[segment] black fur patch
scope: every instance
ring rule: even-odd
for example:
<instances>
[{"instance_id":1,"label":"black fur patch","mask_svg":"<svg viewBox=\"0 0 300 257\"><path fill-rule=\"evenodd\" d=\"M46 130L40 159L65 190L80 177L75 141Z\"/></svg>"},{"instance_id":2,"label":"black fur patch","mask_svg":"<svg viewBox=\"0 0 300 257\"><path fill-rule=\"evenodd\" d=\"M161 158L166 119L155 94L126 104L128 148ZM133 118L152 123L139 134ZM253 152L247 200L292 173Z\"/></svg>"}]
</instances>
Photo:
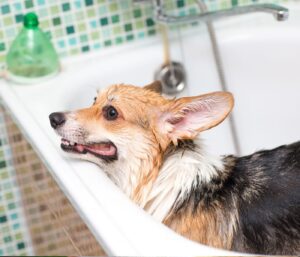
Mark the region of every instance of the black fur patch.
<instances>
[{"instance_id":1,"label":"black fur patch","mask_svg":"<svg viewBox=\"0 0 300 257\"><path fill-rule=\"evenodd\" d=\"M170 155L177 151L181 151L184 150L183 153L184 155L184 151L187 150L194 150L196 146L193 140L178 140L177 145L175 145L172 143L169 145L165 153L165 160Z\"/></svg>"},{"instance_id":2,"label":"black fur patch","mask_svg":"<svg viewBox=\"0 0 300 257\"><path fill-rule=\"evenodd\" d=\"M234 242L234 250L255 253L286 255L293 255L300 254L300 142L294 144L280 147L269 151L261 151L249 156L244 157L237 159L232 175L238 183L244 182L238 191L239 193L238 204L240 224Z\"/></svg>"},{"instance_id":3,"label":"black fur patch","mask_svg":"<svg viewBox=\"0 0 300 257\"><path fill-rule=\"evenodd\" d=\"M197 187L193 188L184 201L174 207L174 213L184 212L193 205L194 213L197 216L197 210L204 208L207 210L214 210L220 207L225 219L231 212L237 209L238 217L238 226L234 236L232 250L257 254L295 255L300 254L300 142L293 144L279 147L273 150L256 152L252 155L239 158L232 156L228 156L224 157L225 170L217 172L219 175L206 184L201 182L197 177ZM194 145L190 141L188 145Z\"/></svg>"}]
</instances>

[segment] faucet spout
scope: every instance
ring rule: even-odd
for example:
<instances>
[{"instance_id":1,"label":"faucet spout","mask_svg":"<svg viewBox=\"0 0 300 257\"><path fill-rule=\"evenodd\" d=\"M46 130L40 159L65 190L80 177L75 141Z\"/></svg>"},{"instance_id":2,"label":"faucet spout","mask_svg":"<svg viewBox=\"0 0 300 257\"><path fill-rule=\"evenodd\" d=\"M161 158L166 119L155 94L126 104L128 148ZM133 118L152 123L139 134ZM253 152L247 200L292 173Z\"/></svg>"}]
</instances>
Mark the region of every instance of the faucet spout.
<instances>
[{"instance_id":1,"label":"faucet spout","mask_svg":"<svg viewBox=\"0 0 300 257\"><path fill-rule=\"evenodd\" d=\"M289 12L287 8L274 4L258 4L256 5L248 6L244 6L246 9L244 13L247 13L247 7L250 9L252 6L252 10L249 10L249 12L262 12L269 13L273 14L275 19L278 21L283 21L287 20L289 16Z\"/></svg>"},{"instance_id":2,"label":"faucet spout","mask_svg":"<svg viewBox=\"0 0 300 257\"><path fill-rule=\"evenodd\" d=\"M269 11L273 13L275 18L279 21L283 21L287 20L289 16L289 12L288 9L280 6L277 6L273 4L273 9Z\"/></svg>"},{"instance_id":3,"label":"faucet spout","mask_svg":"<svg viewBox=\"0 0 300 257\"><path fill-rule=\"evenodd\" d=\"M289 13L288 9L284 7L274 4L256 4L245 6L239 6L224 10L216 11L201 13L196 15L186 16L178 16L168 15L164 13L162 4L162 0L154 0L156 12L156 18L158 22L166 24L182 23L189 22L197 21L204 22L209 22L230 16L245 14L259 12L261 12L273 14L274 18L278 21L284 21L288 19Z\"/></svg>"}]
</instances>

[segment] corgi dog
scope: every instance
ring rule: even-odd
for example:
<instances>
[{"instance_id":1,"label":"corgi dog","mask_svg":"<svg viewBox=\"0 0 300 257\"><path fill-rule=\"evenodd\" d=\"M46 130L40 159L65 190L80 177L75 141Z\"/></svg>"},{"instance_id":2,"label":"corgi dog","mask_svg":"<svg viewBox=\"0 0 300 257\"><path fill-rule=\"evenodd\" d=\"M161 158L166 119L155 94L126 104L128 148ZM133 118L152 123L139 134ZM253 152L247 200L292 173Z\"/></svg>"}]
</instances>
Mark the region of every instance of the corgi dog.
<instances>
[{"instance_id":1,"label":"corgi dog","mask_svg":"<svg viewBox=\"0 0 300 257\"><path fill-rule=\"evenodd\" d=\"M210 155L199 138L199 133L214 127L223 121L232 110L234 103L232 94L225 92L215 92L198 96L168 99L160 95L161 87L158 81L144 87L120 84L111 86L99 93L91 107L71 112L55 112L49 116L51 125L62 139L61 148L72 156L96 163L128 197L156 219L180 234L194 241L214 247L241 252L257 254L300 255L300 142L267 151L260 151L246 157L237 157L230 155L221 157Z\"/></svg>"}]
</instances>

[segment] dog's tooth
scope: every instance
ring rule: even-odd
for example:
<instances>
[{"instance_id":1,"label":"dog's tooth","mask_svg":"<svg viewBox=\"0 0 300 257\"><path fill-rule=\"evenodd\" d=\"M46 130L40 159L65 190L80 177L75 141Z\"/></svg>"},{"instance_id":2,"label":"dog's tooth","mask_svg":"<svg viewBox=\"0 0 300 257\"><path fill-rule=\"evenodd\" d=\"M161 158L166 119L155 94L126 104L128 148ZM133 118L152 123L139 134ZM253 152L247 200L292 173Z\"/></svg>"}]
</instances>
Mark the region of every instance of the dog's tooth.
<instances>
[{"instance_id":1,"label":"dog's tooth","mask_svg":"<svg viewBox=\"0 0 300 257\"><path fill-rule=\"evenodd\" d=\"M63 142L64 145L69 145L69 141L65 140Z\"/></svg>"},{"instance_id":2,"label":"dog's tooth","mask_svg":"<svg viewBox=\"0 0 300 257\"><path fill-rule=\"evenodd\" d=\"M65 139L62 139L62 144L67 145L69 145L69 141Z\"/></svg>"}]
</instances>

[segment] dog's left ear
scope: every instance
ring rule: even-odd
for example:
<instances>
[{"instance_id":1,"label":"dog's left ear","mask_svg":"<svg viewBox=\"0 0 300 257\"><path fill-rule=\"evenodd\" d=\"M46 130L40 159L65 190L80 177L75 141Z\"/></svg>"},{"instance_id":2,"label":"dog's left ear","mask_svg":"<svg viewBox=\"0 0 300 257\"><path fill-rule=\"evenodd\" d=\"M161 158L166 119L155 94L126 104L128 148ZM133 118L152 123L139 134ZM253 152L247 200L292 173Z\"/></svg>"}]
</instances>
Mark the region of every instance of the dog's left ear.
<instances>
[{"instance_id":1,"label":"dog's left ear","mask_svg":"<svg viewBox=\"0 0 300 257\"><path fill-rule=\"evenodd\" d=\"M161 94L162 92L162 86L161 81L157 80L153 82L152 83L145 86L144 85L144 89L145 89Z\"/></svg>"},{"instance_id":2,"label":"dog's left ear","mask_svg":"<svg viewBox=\"0 0 300 257\"><path fill-rule=\"evenodd\" d=\"M228 115L232 109L234 104L234 100L232 94L227 92L216 92L194 97L186 97L170 101L165 111L163 110L158 119L158 127L161 133L168 136L171 141L176 145L178 139L193 139L197 136L199 132L207 130L221 123Z\"/></svg>"}]
</instances>

